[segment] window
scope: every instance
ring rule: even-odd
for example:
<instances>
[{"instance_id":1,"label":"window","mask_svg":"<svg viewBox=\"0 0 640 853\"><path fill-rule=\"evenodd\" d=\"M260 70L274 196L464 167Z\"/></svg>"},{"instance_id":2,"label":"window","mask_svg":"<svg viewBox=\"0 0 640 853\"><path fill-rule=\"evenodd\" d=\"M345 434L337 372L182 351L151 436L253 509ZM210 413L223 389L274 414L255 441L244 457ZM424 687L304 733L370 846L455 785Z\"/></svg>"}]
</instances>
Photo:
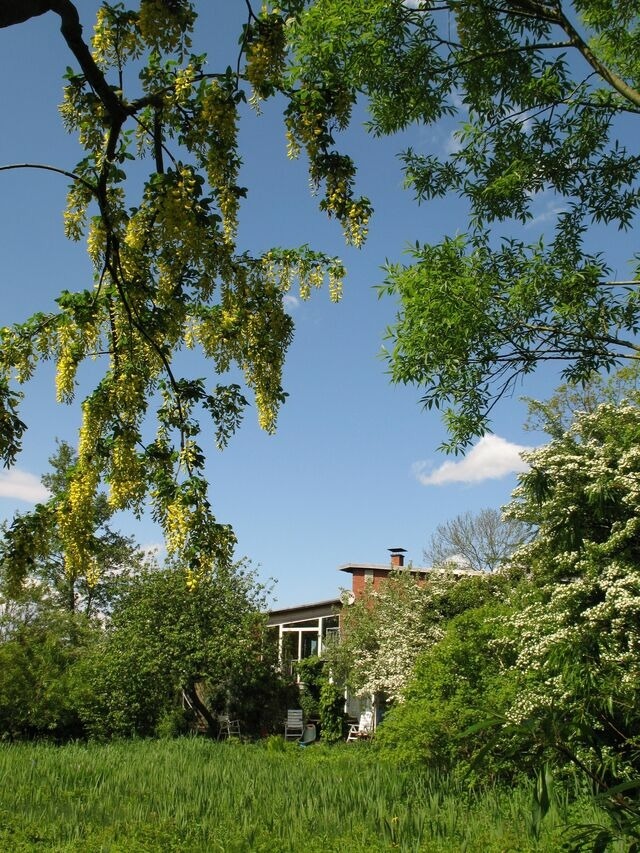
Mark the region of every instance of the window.
<instances>
[{"instance_id":1,"label":"window","mask_svg":"<svg viewBox=\"0 0 640 853\"><path fill-rule=\"evenodd\" d=\"M311 632L306 631L302 632L301 645L301 659L307 658L318 654L318 636L317 632Z\"/></svg>"}]
</instances>

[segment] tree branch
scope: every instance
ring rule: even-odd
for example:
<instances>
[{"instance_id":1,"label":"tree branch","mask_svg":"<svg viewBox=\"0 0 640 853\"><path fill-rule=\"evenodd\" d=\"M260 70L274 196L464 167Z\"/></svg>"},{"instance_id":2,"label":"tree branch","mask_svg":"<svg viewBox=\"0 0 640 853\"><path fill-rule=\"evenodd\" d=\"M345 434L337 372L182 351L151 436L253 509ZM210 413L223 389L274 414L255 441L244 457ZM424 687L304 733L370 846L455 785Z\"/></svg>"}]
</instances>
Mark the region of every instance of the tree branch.
<instances>
[{"instance_id":1,"label":"tree branch","mask_svg":"<svg viewBox=\"0 0 640 853\"><path fill-rule=\"evenodd\" d=\"M438 69L438 73L454 70L463 66L493 58L497 56L515 53L519 54L544 50L553 50L574 47L573 41L564 41L562 42L551 42L529 43L509 47L482 53L478 53L466 59L454 61L445 65Z\"/></svg>"},{"instance_id":2,"label":"tree branch","mask_svg":"<svg viewBox=\"0 0 640 853\"><path fill-rule=\"evenodd\" d=\"M3 0L0 4L0 28L4 28L25 22L30 19L41 15L51 10L51 3L47 0Z\"/></svg>"},{"instance_id":3,"label":"tree branch","mask_svg":"<svg viewBox=\"0 0 640 853\"><path fill-rule=\"evenodd\" d=\"M617 92L637 107L640 107L640 92L630 86L619 76L600 61L587 44L561 9L558 10L558 22L570 38L573 45L582 55L591 67Z\"/></svg>"},{"instance_id":4,"label":"tree branch","mask_svg":"<svg viewBox=\"0 0 640 853\"><path fill-rule=\"evenodd\" d=\"M70 0L53 0L49 7L61 17L61 32L67 44L77 60L88 82L105 107L114 122L119 121L121 125L127 117L127 111L122 101L107 83L103 73L96 64L87 45L82 37L82 27L77 9Z\"/></svg>"},{"instance_id":5,"label":"tree branch","mask_svg":"<svg viewBox=\"0 0 640 853\"><path fill-rule=\"evenodd\" d=\"M156 171L159 175L164 173L163 154L162 124L161 119L161 108L157 107L154 111L153 140L154 144L154 152Z\"/></svg>"},{"instance_id":6,"label":"tree branch","mask_svg":"<svg viewBox=\"0 0 640 853\"><path fill-rule=\"evenodd\" d=\"M36 169L49 171L60 174L80 183L89 189L93 194L97 194L97 187L78 175L63 169L45 164L24 163L22 164L11 164L0 166L0 171L5 171L19 169Z\"/></svg>"}]
</instances>

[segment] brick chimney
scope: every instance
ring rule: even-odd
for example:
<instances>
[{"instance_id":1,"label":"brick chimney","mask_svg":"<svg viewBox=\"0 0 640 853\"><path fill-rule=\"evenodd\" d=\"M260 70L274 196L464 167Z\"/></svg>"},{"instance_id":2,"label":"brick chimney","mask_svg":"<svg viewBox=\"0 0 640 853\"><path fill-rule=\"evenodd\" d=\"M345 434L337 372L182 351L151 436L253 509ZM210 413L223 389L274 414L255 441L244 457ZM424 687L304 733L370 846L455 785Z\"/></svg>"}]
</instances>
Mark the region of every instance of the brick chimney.
<instances>
[{"instance_id":1,"label":"brick chimney","mask_svg":"<svg viewBox=\"0 0 640 853\"><path fill-rule=\"evenodd\" d=\"M399 568L404 566L404 554L406 553L406 549L400 548L390 548L389 551L391 555L391 564L392 568Z\"/></svg>"}]
</instances>

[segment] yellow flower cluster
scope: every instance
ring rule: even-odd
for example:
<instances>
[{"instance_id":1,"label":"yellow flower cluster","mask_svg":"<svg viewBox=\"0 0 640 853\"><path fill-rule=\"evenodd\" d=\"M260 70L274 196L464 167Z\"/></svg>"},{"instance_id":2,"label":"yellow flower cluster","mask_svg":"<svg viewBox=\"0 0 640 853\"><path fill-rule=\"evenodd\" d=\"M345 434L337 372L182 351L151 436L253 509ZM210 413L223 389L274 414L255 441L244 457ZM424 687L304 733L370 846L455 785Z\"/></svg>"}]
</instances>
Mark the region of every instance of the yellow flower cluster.
<instances>
[{"instance_id":1,"label":"yellow flower cluster","mask_svg":"<svg viewBox=\"0 0 640 853\"><path fill-rule=\"evenodd\" d=\"M328 283L330 297L331 301L336 303L341 300L343 289L343 279L345 272L344 268L331 268L329 271L329 285Z\"/></svg>"},{"instance_id":2,"label":"yellow flower cluster","mask_svg":"<svg viewBox=\"0 0 640 853\"><path fill-rule=\"evenodd\" d=\"M305 300L310 298L311 289L318 289L323 285L325 276L325 269L317 263L310 266L307 264L299 265L298 269L299 289L299 294L301 299Z\"/></svg>"},{"instance_id":3,"label":"yellow flower cluster","mask_svg":"<svg viewBox=\"0 0 640 853\"><path fill-rule=\"evenodd\" d=\"M142 208L138 213L131 216L128 221L125 229L124 242L126 246L136 252L142 251L149 236L149 219L146 208Z\"/></svg>"},{"instance_id":4,"label":"yellow flower cluster","mask_svg":"<svg viewBox=\"0 0 640 853\"><path fill-rule=\"evenodd\" d=\"M230 242L234 239L237 228L238 198L236 191L236 184L240 160L237 154L237 126L238 118L236 105L233 99L216 81L212 81L203 99L202 110L202 119L209 130L209 136L206 160L206 168L208 181L216 196L224 221L224 231L226 239Z\"/></svg>"},{"instance_id":5,"label":"yellow flower cluster","mask_svg":"<svg viewBox=\"0 0 640 853\"><path fill-rule=\"evenodd\" d=\"M90 544L94 524L93 506L99 479L95 466L83 465L81 459L79 465L72 478L66 498L58 506L56 512L59 533L64 545L66 561L65 567L68 574L73 577L86 576L90 583L97 580L99 572L91 553Z\"/></svg>"},{"instance_id":6,"label":"yellow flower cluster","mask_svg":"<svg viewBox=\"0 0 640 853\"><path fill-rule=\"evenodd\" d=\"M104 68L120 66L126 58L140 56L141 48L137 32L133 24L133 18L118 14L110 7L103 5L98 9L92 40L92 55L96 63Z\"/></svg>"},{"instance_id":7,"label":"yellow flower cluster","mask_svg":"<svg viewBox=\"0 0 640 853\"><path fill-rule=\"evenodd\" d=\"M70 239L75 241L79 241L83 234L86 224L86 213L87 207L92 199L92 191L79 181L75 181L70 187L67 196L67 206L63 214L65 235Z\"/></svg>"},{"instance_id":8,"label":"yellow flower cluster","mask_svg":"<svg viewBox=\"0 0 640 853\"><path fill-rule=\"evenodd\" d=\"M107 65L113 57L114 47L113 40L114 34L112 26L111 17L107 8L103 5L97 12L92 41L92 55L96 63Z\"/></svg>"},{"instance_id":9,"label":"yellow flower cluster","mask_svg":"<svg viewBox=\"0 0 640 853\"><path fill-rule=\"evenodd\" d=\"M260 428L270 434L274 432L276 424L278 406L261 388L255 390L256 407L258 414L258 420Z\"/></svg>"},{"instance_id":10,"label":"yellow flower cluster","mask_svg":"<svg viewBox=\"0 0 640 853\"><path fill-rule=\"evenodd\" d=\"M58 325L57 331L58 343L58 354L56 378L56 394L57 402L69 402L73 399L74 393L75 378L78 361L78 328L69 321Z\"/></svg>"},{"instance_id":11,"label":"yellow flower cluster","mask_svg":"<svg viewBox=\"0 0 640 853\"><path fill-rule=\"evenodd\" d=\"M189 349L194 349L198 338L198 328L199 324L196 318L192 315L188 315L185 320L184 331L184 338L185 346Z\"/></svg>"},{"instance_id":12,"label":"yellow flower cluster","mask_svg":"<svg viewBox=\"0 0 640 853\"><path fill-rule=\"evenodd\" d=\"M190 5L185 3L175 4L176 12L172 11L171 5L164 0L142 0L138 18L138 26L140 34L146 44L169 53L186 49L192 45L188 32L193 23L195 16Z\"/></svg>"},{"instance_id":13,"label":"yellow flower cluster","mask_svg":"<svg viewBox=\"0 0 640 853\"><path fill-rule=\"evenodd\" d=\"M191 217L193 208L193 199L190 191L195 187L195 182L188 180L179 180L165 192L159 205L158 221L162 228L165 239L169 242L183 243L185 234L185 225Z\"/></svg>"},{"instance_id":14,"label":"yellow flower cluster","mask_svg":"<svg viewBox=\"0 0 640 853\"><path fill-rule=\"evenodd\" d=\"M371 211L368 203L361 201L351 203L341 221L346 242L354 247L359 248L363 245L368 235L368 225Z\"/></svg>"},{"instance_id":15,"label":"yellow flower cluster","mask_svg":"<svg viewBox=\"0 0 640 853\"><path fill-rule=\"evenodd\" d=\"M85 400L82 405L82 424L79 432L78 457L82 459L86 459L91 458L95 451L99 440L102 423L101 414L95 404L92 400Z\"/></svg>"},{"instance_id":16,"label":"yellow flower cluster","mask_svg":"<svg viewBox=\"0 0 640 853\"><path fill-rule=\"evenodd\" d=\"M205 244L203 230L197 219L197 201L199 193L193 170L188 167L182 167L179 173L130 218L126 226L124 243L129 251L125 255L125 262L128 266L127 273L130 277L148 276L149 260L153 259L159 275L158 285L160 289L157 295L162 299L162 293L170 300L176 280L183 272L186 265L200 266Z\"/></svg>"},{"instance_id":17,"label":"yellow flower cluster","mask_svg":"<svg viewBox=\"0 0 640 853\"><path fill-rule=\"evenodd\" d=\"M249 45L246 53L247 61L245 73L247 80L251 83L256 97L266 97L269 93L269 87L276 87L281 84L283 75L286 44L286 38L283 19L277 14L268 14L260 19L254 30L254 39Z\"/></svg>"},{"instance_id":18,"label":"yellow flower cluster","mask_svg":"<svg viewBox=\"0 0 640 853\"><path fill-rule=\"evenodd\" d=\"M192 521L190 509L178 498L167 506L166 510L164 523L166 547L169 554L175 554L184 548L188 538Z\"/></svg>"},{"instance_id":19,"label":"yellow flower cluster","mask_svg":"<svg viewBox=\"0 0 640 853\"><path fill-rule=\"evenodd\" d=\"M298 156L300 143L304 146L309 158L313 162L321 152L321 143L326 143L327 131L327 119L324 112L317 109L301 110L290 114L287 118L287 129L288 157L293 158Z\"/></svg>"},{"instance_id":20,"label":"yellow flower cluster","mask_svg":"<svg viewBox=\"0 0 640 853\"><path fill-rule=\"evenodd\" d=\"M327 211L330 216L334 216L340 221L347 244L360 248L363 244L368 234L368 225L371 213L371 208L367 198L353 199L350 179L344 174L338 172L326 175L327 190L321 207Z\"/></svg>"},{"instance_id":21,"label":"yellow flower cluster","mask_svg":"<svg viewBox=\"0 0 640 853\"><path fill-rule=\"evenodd\" d=\"M180 452L179 457L180 464L186 471L193 467L200 452L194 441L187 440Z\"/></svg>"},{"instance_id":22,"label":"yellow flower cluster","mask_svg":"<svg viewBox=\"0 0 640 853\"><path fill-rule=\"evenodd\" d=\"M119 373L111 379L109 390L113 407L118 412L120 420L128 425L135 423L137 417L137 413L143 409L145 404L145 381L154 363L150 353L146 351L146 347L140 346L137 354L139 358L139 365L135 369L131 367ZM123 323L128 322L123 317Z\"/></svg>"},{"instance_id":23,"label":"yellow flower cluster","mask_svg":"<svg viewBox=\"0 0 640 853\"><path fill-rule=\"evenodd\" d=\"M345 273L344 267L334 259L330 264L327 259L322 260L315 258L295 257L295 253L289 253L282 259L276 258L272 252L268 252L262 259L262 268L265 281L278 287L279 290L285 293L291 289L294 279L298 279L298 292L301 299L305 301L309 299L312 289L319 289L323 284L328 272L329 295L332 301L336 302L340 301L342 294L342 286Z\"/></svg>"},{"instance_id":24,"label":"yellow flower cluster","mask_svg":"<svg viewBox=\"0 0 640 853\"><path fill-rule=\"evenodd\" d=\"M265 257L266 268L265 271L265 278L268 282L278 286L283 293L289 292L295 279L296 269L293 262L287 259L275 261L270 252ZM301 298L307 299L301 292Z\"/></svg>"},{"instance_id":25,"label":"yellow flower cluster","mask_svg":"<svg viewBox=\"0 0 640 853\"><path fill-rule=\"evenodd\" d=\"M100 580L101 572L96 556L92 554L87 554L87 563L85 575L88 584L90 588L95 587Z\"/></svg>"},{"instance_id":26,"label":"yellow flower cluster","mask_svg":"<svg viewBox=\"0 0 640 853\"><path fill-rule=\"evenodd\" d=\"M135 449L135 435L131 433L122 433L115 438L111 452L111 473L109 479L109 504L118 510L135 504L143 498L145 485L143 472L138 454Z\"/></svg>"},{"instance_id":27,"label":"yellow flower cluster","mask_svg":"<svg viewBox=\"0 0 640 853\"><path fill-rule=\"evenodd\" d=\"M300 145L291 130L287 129L286 133L287 151L287 158L293 160L298 159L301 150Z\"/></svg>"},{"instance_id":28,"label":"yellow flower cluster","mask_svg":"<svg viewBox=\"0 0 640 853\"><path fill-rule=\"evenodd\" d=\"M174 99L176 104L183 105L187 104L192 93L195 72L192 65L188 64L185 68L181 69L176 72L174 86Z\"/></svg>"},{"instance_id":29,"label":"yellow flower cluster","mask_svg":"<svg viewBox=\"0 0 640 853\"><path fill-rule=\"evenodd\" d=\"M65 129L69 132L78 129L81 119L81 113L79 107L79 88L69 85L64 87L63 94L63 102L59 105L59 110Z\"/></svg>"},{"instance_id":30,"label":"yellow flower cluster","mask_svg":"<svg viewBox=\"0 0 640 853\"><path fill-rule=\"evenodd\" d=\"M66 131L77 131L80 144L83 148L99 157L102 152L103 144L105 140L105 127L108 123L105 109L95 96L74 85L69 85L64 88L63 101L59 109Z\"/></svg>"},{"instance_id":31,"label":"yellow flower cluster","mask_svg":"<svg viewBox=\"0 0 640 853\"><path fill-rule=\"evenodd\" d=\"M93 217L90 224L87 239L87 251L96 269L101 267L105 253L106 235L104 222L101 217Z\"/></svg>"}]
</instances>

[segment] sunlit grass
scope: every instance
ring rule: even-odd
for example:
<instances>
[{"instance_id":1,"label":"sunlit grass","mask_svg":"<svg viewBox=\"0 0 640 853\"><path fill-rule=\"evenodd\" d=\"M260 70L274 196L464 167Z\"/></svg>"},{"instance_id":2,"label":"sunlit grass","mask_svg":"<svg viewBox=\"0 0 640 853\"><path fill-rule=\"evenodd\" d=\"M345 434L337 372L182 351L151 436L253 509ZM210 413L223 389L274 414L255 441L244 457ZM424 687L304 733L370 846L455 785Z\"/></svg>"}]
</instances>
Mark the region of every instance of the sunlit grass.
<instances>
[{"instance_id":1,"label":"sunlit grass","mask_svg":"<svg viewBox=\"0 0 640 853\"><path fill-rule=\"evenodd\" d=\"M558 851L562 846L565 822L588 822L598 817L590 802L560 806L545 820L538 841L531 835L531 791L526 787L469 793L461 783L429 774L418 775L360 746L299 748L295 745L215 743L198 738L173 741L144 741L97 745L4 745L0 747L0 851L56 851L67 853L202 853L206 851L264 853L366 853L376 850L427 851Z\"/></svg>"}]
</instances>

